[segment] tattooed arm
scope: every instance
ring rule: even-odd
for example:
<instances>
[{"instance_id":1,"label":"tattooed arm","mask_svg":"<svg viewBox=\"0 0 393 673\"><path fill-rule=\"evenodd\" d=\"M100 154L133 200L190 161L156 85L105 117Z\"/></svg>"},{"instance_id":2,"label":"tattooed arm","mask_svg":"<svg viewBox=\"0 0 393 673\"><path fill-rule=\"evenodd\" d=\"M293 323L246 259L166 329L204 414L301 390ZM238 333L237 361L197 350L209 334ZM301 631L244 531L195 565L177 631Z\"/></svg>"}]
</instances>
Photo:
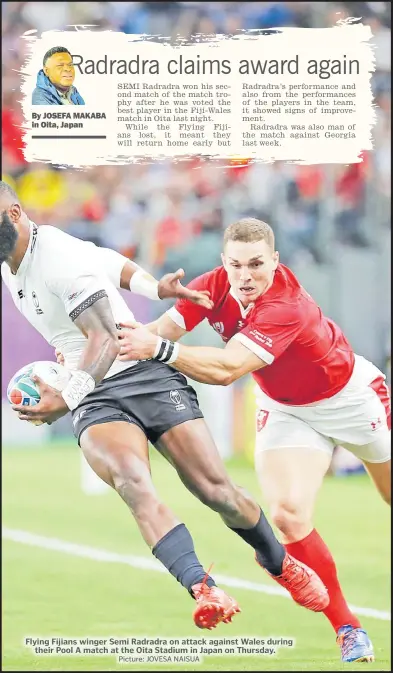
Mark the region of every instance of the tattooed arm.
<instances>
[{"instance_id":1,"label":"tattooed arm","mask_svg":"<svg viewBox=\"0 0 393 673\"><path fill-rule=\"evenodd\" d=\"M106 295L103 295L74 318L74 322L87 339L87 342L78 365L78 369L83 371L90 375L94 380L96 384L102 380L110 368L119 353L120 348L117 336L117 330L108 299Z\"/></svg>"},{"instance_id":2,"label":"tattooed arm","mask_svg":"<svg viewBox=\"0 0 393 673\"><path fill-rule=\"evenodd\" d=\"M70 381L61 393L46 384L38 377L33 377L39 388L41 398L39 404L35 406L21 408L15 405L14 410L18 411L20 420L27 420L36 424L43 423L50 424L78 406L82 400L104 377L119 353L119 345L116 326L108 299L105 291L101 290L89 296L75 309L70 313L70 317L86 338L86 344L78 364L78 369L72 373Z\"/></svg>"}]
</instances>

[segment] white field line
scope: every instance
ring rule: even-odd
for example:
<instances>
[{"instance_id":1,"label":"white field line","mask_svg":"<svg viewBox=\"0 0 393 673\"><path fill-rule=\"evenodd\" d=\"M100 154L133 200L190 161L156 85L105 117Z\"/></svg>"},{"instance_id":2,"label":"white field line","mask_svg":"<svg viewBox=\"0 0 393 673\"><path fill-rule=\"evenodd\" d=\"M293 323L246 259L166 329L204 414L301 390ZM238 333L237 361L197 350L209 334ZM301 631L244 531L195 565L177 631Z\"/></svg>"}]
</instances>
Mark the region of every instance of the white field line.
<instances>
[{"instance_id":1,"label":"white field line","mask_svg":"<svg viewBox=\"0 0 393 673\"><path fill-rule=\"evenodd\" d=\"M124 564L138 569L166 573L167 571L160 563L153 558L120 554L88 546L81 545L54 538L37 535L24 531L2 527L2 537L7 540L62 553L90 559L95 561ZM234 577L214 573L214 577L219 585L289 598L289 593L281 587L271 586ZM390 622L392 613L371 608L349 605L350 609L359 616L364 616Z\"/></svg>"}]
</instances>

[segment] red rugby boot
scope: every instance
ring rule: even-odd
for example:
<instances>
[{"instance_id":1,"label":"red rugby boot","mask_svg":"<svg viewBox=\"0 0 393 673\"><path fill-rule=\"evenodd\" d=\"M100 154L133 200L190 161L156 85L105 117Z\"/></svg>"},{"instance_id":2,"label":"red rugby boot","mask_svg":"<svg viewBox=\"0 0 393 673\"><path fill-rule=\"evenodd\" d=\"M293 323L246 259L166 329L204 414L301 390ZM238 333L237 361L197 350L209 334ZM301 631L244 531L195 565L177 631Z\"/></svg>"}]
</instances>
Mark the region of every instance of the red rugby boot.
<instances>
[{"instance_id":1,"label":"red rugby boot","mask_svg":"<svg viewBox=\"0 0 393 673\"><path fill-rule=\"evenodd\" d=\"M226 623L231 622L234 614L241 612L236 600L226 594L223 590L216 586L209 587L203 582L192 586L192 591L197 602L197 606L193 614L194 621L197 627L209 629L215 628L218 624L222 622Z\"/></svg>"},{"instance_id":2,"label":"red rugby boot","mask_svg":"<svg viewBox=\"0 0 393 673\"><path fill-rule=\"evenodd\" d=\"M301 562L286 553L283 563L283 573L279 576L272 575L267 571L270 577L283 587L290 593L294 601L305 608L316 612L320 612L326 609L330 601L327 589L317 574L310 568Z\"/></svg>"}]
</instances>

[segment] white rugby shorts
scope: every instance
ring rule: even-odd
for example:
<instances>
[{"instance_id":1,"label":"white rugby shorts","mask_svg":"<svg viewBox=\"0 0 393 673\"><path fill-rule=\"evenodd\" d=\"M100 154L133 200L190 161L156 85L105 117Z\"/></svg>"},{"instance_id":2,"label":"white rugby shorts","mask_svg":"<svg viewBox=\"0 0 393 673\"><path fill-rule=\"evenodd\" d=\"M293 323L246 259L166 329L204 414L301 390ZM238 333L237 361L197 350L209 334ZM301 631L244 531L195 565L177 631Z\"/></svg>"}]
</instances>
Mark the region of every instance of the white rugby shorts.
<instances>
[{"instance_id":1,"label":"white rugby shorts","mask_svg":"<svg viewBox=\"0 0 393 673\"><path fill-rule=\"evenodd\" d=\"M274 401L256 387L257 412L256 417L256 453L273 449L307 447L331 453L338 444L349 450L360 459L374 463L387 462L391 456L390 421L390 393L385 381L386 377L376 366L361 356L355 355L354 371L347 385L338 393L332 397L309 405L291 406Z\"/></svg>"}]
</instances>

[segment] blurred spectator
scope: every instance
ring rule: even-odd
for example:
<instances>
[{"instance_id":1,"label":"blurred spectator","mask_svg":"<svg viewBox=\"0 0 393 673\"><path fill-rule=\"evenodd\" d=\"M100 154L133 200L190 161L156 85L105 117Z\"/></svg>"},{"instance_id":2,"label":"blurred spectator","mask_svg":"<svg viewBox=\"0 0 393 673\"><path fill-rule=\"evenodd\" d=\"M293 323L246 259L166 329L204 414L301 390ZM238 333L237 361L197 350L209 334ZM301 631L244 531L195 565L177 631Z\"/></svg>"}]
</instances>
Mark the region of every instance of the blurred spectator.
<instances>
[{"instance_id":1,"label":"blurred spectator","mask_svg":"<svg viewBox=\"0 0 393 673\"><path fill-rule=\"evenodd\" d=\"M14 174L18 174L24 167L27 168L23 153L23 146L21 125L23 121L23 117L20 109L16 102L15 91L5 89L3 97L2 112L2 157L9 170Z\"/></svg>"},{"instance_id":2,"label":"blurred spectator","mask_svg":"<svg viewBox=\"0 0 393 673\"><path fill-rule=\"evenodd\" d=\"M198 233L190 238L185 246L181 247L170 247L167 249L165 259L159 271L160 275L183 267L185 271L185 282L189 282L194 278L222 264L221 263L222 239L223 230L222 225L222 214L220 210L216 209L203 215L201 224Z\"/></svg>"},{"instance_id":3,"label":"blurred spectator","mask_svg":"<svg viewBox=\"0 0 393 673\"><path fill-rule=\"evenodd\" d=\"M335 245L358 246L378 245L375 237L363 234L369 229L366 219L375 211L369 206L371 194L385 225L389 227L391 161L390 148L390 2L351 2L329 3L293 2L56 2L51 5L43 2L2 2L3 22L3 173L6 178L13 181L31 216L39 223L49 222L79 236L116 249L154 270L183 265L189 277L198 273L199 257L207 267L219 263L218 244L220 228L241 217L251 215L265 219L273 225L283 261L290 263L298 259L324 264L327 241ZM239 165L195 159L175 163L168 160L149 165L99 166L85 170L68 170L44 164L27 164L23 158L22 117L19 100L20 80L19 69L26 56L26 42L19 37L26 30L60 29L68 25L83 23L133 33L148 33L187 38L196 33L235 33L243 29L265 29L283 26L330 26L350 16L362 17L372 30L377 69L372 78L377 123L373 130L373 152L364 154L364 163L347 166L306 166L282 163L266 164L251 163L245 158ZM327 209L334 224L327 236L324 231Z\"/></svg>"},{"instance_id":4,"label":"blurred spectator","mask_svg":"<svg viewBox=\"0 0 393 673\"><path fill-rule=\"evenodd\" d=\"M368 160L367 154L364 152L363 162L358 164L352 164L348 166L340 167L336 183L336 192L337 198L336 203L338 204L336 220L338 240L345 244L350 244L359 247L366 247L368 243L359 228L360 224L360 219L364 214L365 183Z\"/></svg>"}]
</instances>

